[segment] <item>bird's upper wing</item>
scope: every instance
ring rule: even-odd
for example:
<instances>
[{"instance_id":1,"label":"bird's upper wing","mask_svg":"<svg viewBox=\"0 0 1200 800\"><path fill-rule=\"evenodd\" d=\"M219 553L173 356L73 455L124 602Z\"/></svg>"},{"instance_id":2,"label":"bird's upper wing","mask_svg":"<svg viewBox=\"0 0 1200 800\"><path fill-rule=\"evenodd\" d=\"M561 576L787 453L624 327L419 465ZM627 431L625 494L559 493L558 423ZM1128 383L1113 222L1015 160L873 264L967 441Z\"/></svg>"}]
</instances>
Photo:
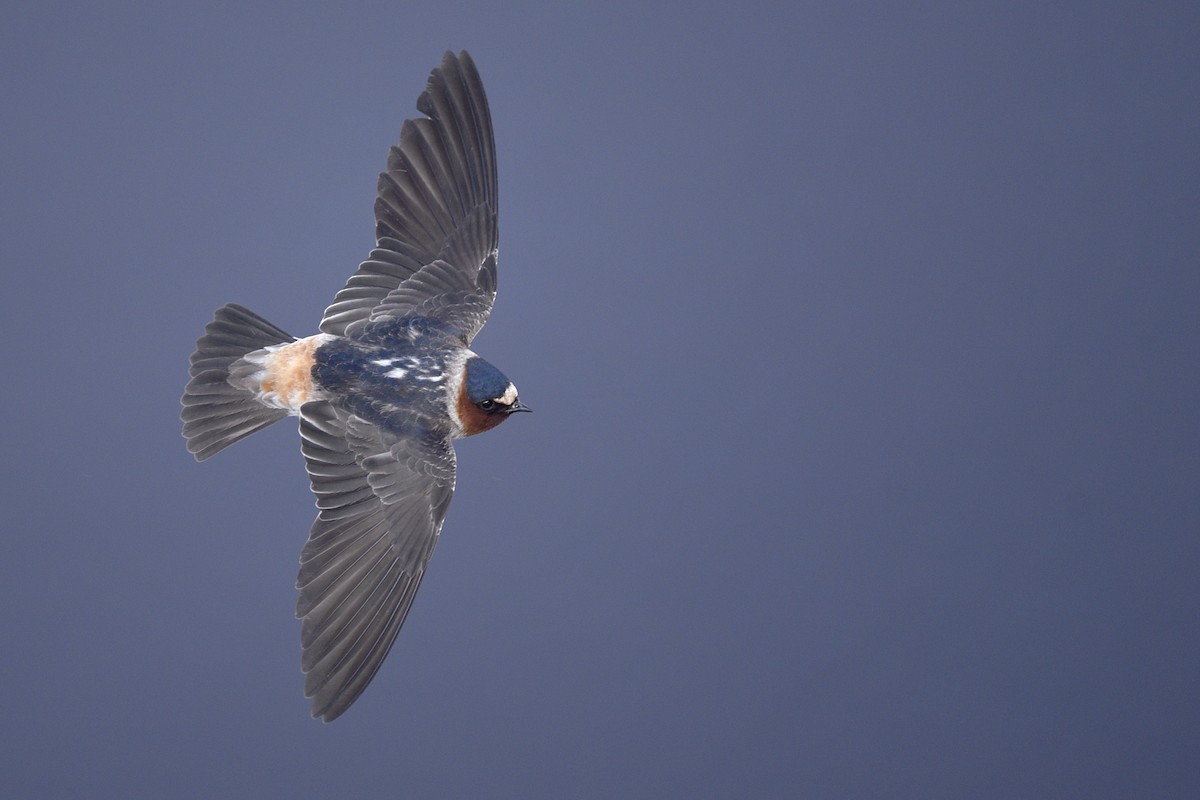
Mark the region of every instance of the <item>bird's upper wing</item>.
<instances>
[{"instance_id":1,"label":"bird's upper wing","mask_svg":"<svg viewBox=\"0 0 1200 800\"><path fill-rule=\"evenodd\" d=\"M319 510L301 559L297 616L302 619L302 668L306 675L305 694L312 699L312 714L329 722L341 715L369 684L392 645L406 617L436 542L454 490L455 455L448 437L434 433L398 438L385 433L374 425L322 401L305 404L301 410L302 449Z\"/></svg>"},{"instance_id":2,"label":"bird's upper wing","mask_svg":"<svg viewBox=\"0 0 1200 800\"><path fill-rule=\"evenodd\" d=\"M327 308L320 327L323 332L348 336L372 320L420 312L456 326L468 344L485 322L495 296L498 243L497 176L492 122L484 89L471 57L464 51L457 55L447 52L417 102L417 109L429 118L408 119L402 126L399 144L390 149L386 171L380 175L375 206L377 246ZM435 277L421 275L438 264ZM443 296L448 283L451 296Z\"/></svg>"}]
</instances>

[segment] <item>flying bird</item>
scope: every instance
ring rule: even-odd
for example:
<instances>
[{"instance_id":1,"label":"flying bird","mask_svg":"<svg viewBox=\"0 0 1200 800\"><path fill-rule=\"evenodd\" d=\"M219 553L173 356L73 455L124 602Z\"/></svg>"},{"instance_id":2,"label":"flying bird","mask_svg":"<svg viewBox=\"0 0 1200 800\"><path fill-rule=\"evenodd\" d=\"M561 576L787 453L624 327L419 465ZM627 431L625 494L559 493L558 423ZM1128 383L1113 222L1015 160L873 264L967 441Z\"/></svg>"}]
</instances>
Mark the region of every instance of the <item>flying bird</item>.
<instances>
[{"instance_id":1,"label":"flying bird","mask_svg":"<svg viewBox=\"0 0 1200 800\"><path fill-rule=\"evenodd\" d=\"M482 83L470 55L447 52L416 103L423 117L406 120L379 179L375 204L376 246L325 311L317 335L295 338L242 306L231 304L218 309L193 352L181 417L188 450L200 461L288 415L298 416L302 451L319 511L299 561L297 617L301 619L302 667L313 716L328 722L343 714L373 679L405 620L439 536L455 486L454 440L494 428L515 412L526 411L511 380L468 348L490 314L496 293L498 246L497 172L492 122Z\"/></svg>"}]
</instances>

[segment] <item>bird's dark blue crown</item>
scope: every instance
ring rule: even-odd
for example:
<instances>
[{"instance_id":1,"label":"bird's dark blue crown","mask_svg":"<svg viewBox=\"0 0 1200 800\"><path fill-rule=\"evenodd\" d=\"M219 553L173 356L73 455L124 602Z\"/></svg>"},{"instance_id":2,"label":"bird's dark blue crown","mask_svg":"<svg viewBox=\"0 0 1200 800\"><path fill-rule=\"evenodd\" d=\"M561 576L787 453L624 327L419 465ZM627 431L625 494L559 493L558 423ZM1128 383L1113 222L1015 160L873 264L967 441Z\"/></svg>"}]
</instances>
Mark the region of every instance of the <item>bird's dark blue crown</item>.
<instances>
[{"instance_id":1,"label":"bird's dark blue crown","mask_svg":"<svg viewBox=\"0 0 1200 800\"><path fill-rule=\"evenodd\" d=\"M510 384L506 376L490 363L476 355L467 361L465 383L467 398L471 403L479 403L489 399L494 399L502 397Z\"/></svg>"}]
</instances>

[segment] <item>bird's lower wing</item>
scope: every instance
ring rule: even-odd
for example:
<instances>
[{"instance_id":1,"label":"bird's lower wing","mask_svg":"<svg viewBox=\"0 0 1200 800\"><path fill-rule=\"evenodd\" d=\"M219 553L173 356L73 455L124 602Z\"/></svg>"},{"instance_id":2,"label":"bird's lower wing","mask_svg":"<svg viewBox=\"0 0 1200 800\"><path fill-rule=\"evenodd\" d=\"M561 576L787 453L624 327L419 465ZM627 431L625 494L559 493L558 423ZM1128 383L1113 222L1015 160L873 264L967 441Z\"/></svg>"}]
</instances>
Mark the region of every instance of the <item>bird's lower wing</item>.
<instances>
[{"instance_id":1,"label":"bird's lower wing","mask_svg":"<svg viewBox=\"0 0 1200 800\"><path fill-rule=\"evenodd\" d=\"M297 616L302 619L302 668L306 675L305 692L313 701L312 714L329 722L341 715L367 687L390 649L406 617L436 542L454 487L454 458L448 440L433 449L433 469L423 463L426 456L414 457L411 442L387 442L375 428L320 401L303 406L300 426L303 454L320 511L301 555Z\"/></svg>"}]
</instances>

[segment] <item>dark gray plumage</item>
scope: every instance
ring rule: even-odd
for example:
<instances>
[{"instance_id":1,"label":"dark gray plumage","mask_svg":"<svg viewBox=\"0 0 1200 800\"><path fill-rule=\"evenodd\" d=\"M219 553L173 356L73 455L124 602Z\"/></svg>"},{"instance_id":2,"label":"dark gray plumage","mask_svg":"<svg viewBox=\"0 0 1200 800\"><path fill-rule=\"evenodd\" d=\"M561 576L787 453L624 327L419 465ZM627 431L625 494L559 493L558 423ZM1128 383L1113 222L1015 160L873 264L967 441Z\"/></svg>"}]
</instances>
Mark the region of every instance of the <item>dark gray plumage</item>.
<instances>
[{"instance_id":1,"label":"dark gray plumage","mask_svg":"<svg viewBox=\"0 0 1200 800\"><path fill-rule=\"evenodd\" d=\"M189 451L202 462L226 447L287 416L287 411L266 407L252 396L230 385L228 379L231 368L248 352L295 338L242 306L231 303L218 310L206 328L190 360L190 381L182 401L183 434L187 441Z\"/></svg>"},{"instance_id":2,"label":"dark gray plumage","mask_svg":"<svg viewBox=\"0 0 1200 800\"><path fill-rule=\"evenodd\" d=\"M425 428L418 448L324 401L301 409L303 451L320 511L304 550L298 582L306 695L313 699L313 714L332 721L354 701L374 675L401 627L436 543L454 488L455 459L449 431ZM353 336L374 320L407 316L430 317L456 327L467 345L485 322L495 296L498 237L498 207L493 132L486 96L473 61L465 51L458 56L448 52L416 105L429 119L406 120L379 181L375 207L377 246L327 308L320 327L323 332Z\"/></svg>"},{"instance_id":3,"label":"dark gray plumage","mask_svg":"<svg viewBox=\"0 0 1200 800\"><path fill-rule=\"evenodd\" d=\"M523 411L514 387L502 373L466 348L490 315L496 292L498 213L495 152L490 112L476 67L467 52L446 53L416 105L427 118L406 120L379 180L375 206L377 245L325 311L318 335L297 340L238 305L221 308L198 343L184 400L184 436L200 460L288 414L299 415L302 451L319 511L301 557L297 614L302 620L302 666L314 716L331 722L351 705L375 675L404 622L437 541L456 484L453 439L492 428L514 411Z\"/></svg>"}]
</instances>

